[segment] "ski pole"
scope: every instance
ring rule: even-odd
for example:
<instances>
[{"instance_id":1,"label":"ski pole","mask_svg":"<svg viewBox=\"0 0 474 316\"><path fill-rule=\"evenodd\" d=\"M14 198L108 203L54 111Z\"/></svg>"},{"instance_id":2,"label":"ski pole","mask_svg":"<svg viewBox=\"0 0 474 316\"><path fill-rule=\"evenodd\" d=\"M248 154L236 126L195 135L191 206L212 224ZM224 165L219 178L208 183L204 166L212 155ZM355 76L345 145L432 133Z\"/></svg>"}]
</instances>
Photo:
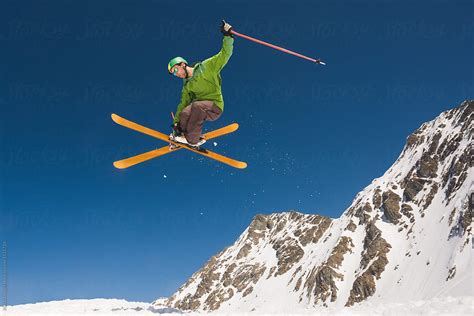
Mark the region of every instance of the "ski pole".
<instances>
[{"instance_id":1,"label":"ski pole","mask_svg":"<svg viewBox=\"0 0 474 316\"><path fill-rule=\"evenodd\" d=\"M311 58L303 55L284 48L265 42L257 39L237 32L233 30L230 30L232 34L263 45L279 50L286 53L291 54L304 59L317 63L318 64L325 65L327 64L319 59L317 59Z\"/></svg>"}]
</instances>

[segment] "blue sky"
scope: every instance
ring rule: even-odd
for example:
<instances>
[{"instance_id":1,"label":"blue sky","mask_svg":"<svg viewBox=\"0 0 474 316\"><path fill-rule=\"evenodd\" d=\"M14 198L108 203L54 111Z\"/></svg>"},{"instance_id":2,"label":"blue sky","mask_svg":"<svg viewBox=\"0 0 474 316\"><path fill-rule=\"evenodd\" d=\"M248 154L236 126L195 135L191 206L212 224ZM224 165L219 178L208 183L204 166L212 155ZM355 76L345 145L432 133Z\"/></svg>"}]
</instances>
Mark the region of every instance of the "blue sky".
<instances>
[{"instance_id":1,"label":"blue sky","mask_svg":"<svg viewBox=\"0 0 474 316\"><path fill-rule=\"evenodd\" d=\"M170 1L18 1L4 0L0 12L0 154L0 239L9 245L9 303L15 304L56 299L110 297L146 301L171 294L210 257L233 242L247 226L255 214L292 210L338 217L361 189L379 176L396 160L409 134L427 120L473 96L474 10L472 1L288 1L182 1L181 5ZM125 170L114 169L111 162L165 145L161 142L116 125L110 119L111 112L167 133L171 122L170 114L177 106L182 82L166 73L166 63L178 54L192 61L202 60L218 52L222 41L218 26L224 17L235 30L328 62L325 68L237 37L231 60L222 72L225 112L218 121L205 125L208 131L236 121L242 127L235 133L218 139L214 151L248 162L247 170L234 169L186 151L177 152Z\"/></svg>"}]
</instances>

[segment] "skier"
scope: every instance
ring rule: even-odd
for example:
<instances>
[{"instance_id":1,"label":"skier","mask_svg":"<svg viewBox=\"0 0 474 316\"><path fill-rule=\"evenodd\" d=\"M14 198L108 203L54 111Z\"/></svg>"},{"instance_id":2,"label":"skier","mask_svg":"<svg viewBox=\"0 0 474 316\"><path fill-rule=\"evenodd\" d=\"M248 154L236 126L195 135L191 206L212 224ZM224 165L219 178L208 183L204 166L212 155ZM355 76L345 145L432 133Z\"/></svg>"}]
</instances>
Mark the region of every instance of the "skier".
<instances>
[{"instance_id":1,"label":"skier","mask_svg":"<svg viewBox=\"0 0 474 316\"><path fill-rule=\"evenodd\" d=\"M189 145L193 147L199 147L207 141L201 136L202 129L204 121L213 121L219 118L223 112L224 106L223 98L221 88L221 79L220 72L228 61L232 54L234 41L231 30L232 26L224 21L222 21L221 30L224 36L223 41L223 45L219 53L203 61L190 66L184 58L180 57L176 57L170 60L168 64L168 72L179 78L183 79L183 86L181 94L181 100L177 108L173 121L173 130L169 138L173 141Z\"/></svg>"},{"instance_id":2,"label":"skier","mask_svg":"<svg viewBox=\"0 0 474 316\"><path fill-rule=\"evenodd\" d=\"M219 118L223 111L224 105L221 89L221 79L220 72L227 63L232 54L233 48L234 35L313 62L322 65L326 65L323 61L305 56L289 50L237 32L226 22L222 20L221 31L224 35L222 48L218 54L195 65L189 66L186 60L180 57L173 58L168 64L168 72L182 79L183 83L181 101L173 118L173 131L169 136L121 117L116 114L111 115L113 121L120 125L171 143L167 146L114 162L116 168L123 169L175 151L168 149L183 148L229 165L233 167L242 169L247 167L246 163L206 150L200 150L199 146L206 141L205 137L211 139L234 132L240 126L236 123L225 126L201 136L203 123L207 120L213 121ZM180 143L186 145L181 147L175 143Z\"/></svg>"}]
</instances>

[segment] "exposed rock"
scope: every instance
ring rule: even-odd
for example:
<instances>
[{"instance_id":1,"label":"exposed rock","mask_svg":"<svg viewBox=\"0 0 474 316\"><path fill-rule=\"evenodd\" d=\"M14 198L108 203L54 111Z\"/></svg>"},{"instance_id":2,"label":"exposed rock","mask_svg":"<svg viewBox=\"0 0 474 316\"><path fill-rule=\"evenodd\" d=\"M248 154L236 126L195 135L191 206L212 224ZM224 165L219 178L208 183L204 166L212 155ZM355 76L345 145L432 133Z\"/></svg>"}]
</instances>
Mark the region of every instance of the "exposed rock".
<instances>
[{"instance_id":1,"label":"exposed rock","mask_svg":"<svg viewBox=\"0 0 474 316\"><path fill-rule=\"evenodd\" d=\"M185 296L182 300L178 300L173 303L175 299L175 294L167 300L167 304L174 307L179 309L190 310L194 310L200 308L201 304L199 299L205 294L211 292L215 281L219 280L220 275L215 272L217 263L215 255L207 263L203 268L199 271L184 285L180 289L187 287L190 283L194 281L196 275L201 275L201 280L194 295L189 294Z\"/></svg>"},{"instance_id":2,"label":"exposed rock","mask_svg":"<svg viewBox=\"0 0 474 316\"><path fill-rule=\"evenodd\" d=\"M237 255L237 259L241 259L247 257L252 248L252 245L257 245L261 239L265 236L267 230L271 230L273 228L274 224L270 217L266 215L258 214L254 218L249 226L246 240L244 245L242 246Z\"/></svg>"},{"instance_id":3,"label":"exposed rock","mask_svg":"<svg viewBox=\"0 0 474 316\"><path fill-rule=\"evenodd\" d=\"M413 178L408 178L405 184L405 188L403 194L403 200L407 202L413 201L415 197L423 188L425 181L415 177L411 177Z\"/></svg>"},{"instance_id":4,"label":"exposed rock","mask_svg":"<svg viewBox=\"0 0 474 316\"><path fill-rule=\"evenodd\" d=\"M172 306L179 309L186 310L195 310L199 308L200 308L201 303L200 303L199 299L197 299L190 294L188 294L181 300L179 300L175 302ZM173 297L170 297L171 302L173 301Z\"/></svg>"},{"instance_id":5,"label":"exposed rock","mask_svg":"<svg viewBox=\"0 0 474 316\"><path fill-rule=\"evenodd\" d=\"M447 279L446 277L446 281L450 280L451 279L455 276L456 272L456 266L453 266L450 270L449 268Z\"/></svg>"},{"instance_id":6,"label":"exposed rock","mask_svg":"<svg viewBox=\"0 0 474 316\"><path fill-rule=\"evenodd\" d=\"M236 263L231 263L233 264L229 265L223 275L222 279L222 283L224 287L228 287L232 282L232 273L235 269L237 267Z\"/></svg>"},{"instance_id":7,"label":"exposed rock","mask_svg":"<svg viewBox=\"0 0 474 316\"><path fill-rule=\"evenodd\" d=\"M390 244L381 236L381 231L374 225L375 221L371 221L366 227L366 236L364 239L364 250L361 262L361 270L365 269L370 262L377 256L383 256L389 252L389 248L391 248Z\"/></svg>"},{"instance_id":8,"label":"exposed rock","mask_svg":"<svg viewBox=\"0 0 474 316\"><path fill-rule=\"evenodd\" d=\"M235 273L232 284L240 293L251 283L256 284L265 271L266 267L262 264L256 264L252 265L244 265L238 268Z\"/></svg>"},{"instance_id":9,"label":"exposed rock","mask_svg":"<svg viewBox=\"0 0 474 316\"><path fill-rule=\"evenodd\" d=\"M303 230L300 229L295 235L298 233L300 243L304 246L310 243L317 243L327 229L329 228L332 221L330 218L324 216L314 215L314 217L309 224L311 224L310 228L306 228Z\"/></svg>"},{"instance_id":10,"label":"exposed rock","mask_svg":"<svg viewBox=\"0 0 474 316\"><path fill-rule=\"evenodd\" d=\"M251 250L253 245L257 245L260 241L269 232L273 229L275 224L269 215L257 214L254 218L249 226L247 235L243 245L239 251L237 255L237 259L241 259L247 257ZM286 225L286 220L281 217L275 233L282 229Z\"/></svg>"},{"instance_id":11,"label":"exposed rock","mask_svg":"<svg viewBox=\"0 0 474 316\"><path fill-rule=\"evenodd\" d=\"M349 298L345 305L348 307L354 305L354 303L363 301L368 297L373 295L375 292L375 282L373 276L367 273L364 273L358 277L353 284L350 294Z\"/></svg>"},{"instance_id":12,"label":"exposed rock","mask_svg":"<svg viewBox=\"0 0 474 316\"><path fill-rule=\"evenodd\" d=\"M429 153L424 153L420 159L417 164L417 174L419 177L428 178L433 178L437 176L438 162L438 160L432 157L431 157Z\"/></svg>"},{"instance_id":13,"label":"exposed rock","mask_svg":"<svg viewBox=\"0 0 474 316\"><path fill-rule=\"evenodd\" d=\"M267 278L268 279L272 276L277 267L276 266L272 266L274 267L271 267L269 272Z\"/></svg>"},{"instance_id":14,"label":"exposed rock","mask_svg":"<svg viewBox=\"0 0 474 316\"><path fill-rule=\"evenodd\" d=\"M276 234L284 229L286 224L286 220L281 220L283 221L279 221L276 229L274 232L274 234Z\"/></svg>"},{"instance_id":15,"label":"exposed rock","mask_svg":"<svg viewBox=\"0 0 474 316\"><path fill-rule=\"evenodd\" d=\"M318 303L319 301L324 302L330 297L331 301L335 301L337 297L337 287L335 284L335 279L343 279L343 275L334 271L334 270L327 265L321 265L321 266L313 268L306 281L304 286L307 288L307 295L309 298L314 297L314 302Z\"/></svg>"},{"instance_id":16,"label":"exposed rock","mask_svg":"<svg viewBox=\"0 0 474 316\"><path fill-rule=\"evenodd\" d=\"M325 302L330 297L331 302L335 301L337 297L337 287L335 284L336 279L342 280L344 279L343 275L335 271L341 264L346 253L351 251L354 246L350 237L342 236L338 243L325 263L318 267L314 267L311 271L308 278L306 280L304 285L307 290L307 294L308 298L314 297L314 302L317 303L318 301ZM297 288L301 285L297 283Z\"/></svg>"},{"instance_id":17,"label":"exposed rock","mask_svg":"<svg viewBox=\"0 0 474 316\"><path fill-rule=\"evenodd\" d=\"M355 223L354 223L351 219L349 223L346 227L345 230L350 230L348 231L354 232L357 227Z\"/></svg>"},{"instance_id":18,"label":"exposed rock","mask_svg":"<svg viewBox=\"0 0 474 316\"><path fill-rule=\"evenodd\" d=\"M278 259L278 269L274 276L283 274L293 267L293 265L300 261L304 254L304 250L300 247L295 239L287 239L285 240L280 240L276 242L272 247L276 250L276 254Z\"/></svg>"},{"instance_id":19,"label":"exposed rock","mask_svg":"<svg viewBox=\"0 0 474 316\"><path fill-rule=\"evenodd\" d=\"M208 269L205 269L201 275L201 281L198 286L195 296L197 298L201 297L205 294L210 292L212 289L215 281L218 281L220 276L219 274L214 271L217 269L214 269L214 264L210 265L207 265Z\"/></svg>"},{"instance_id":20,"label":"exposed rock","mask_svg":"<svg viewBox=\"0 0 474 316\"><path fill-rule=\"evenodd\" d=\"M234 294L234 290L228 286L234 286L238 291L242 291L251 283L256 283L265 271L265 266L260 264L239 266L234 263L229 265L220 279L221 275L217 272L218 268L218 262L216 259L223 253L220 254L211 258L202 269L197 272L178 292L183 288L189 286L190 282L194 282L196 278L200 278L197 288L193 294L189 293L180 300L176 300L176 294L171 297L167 300L167 304L181 310L195 310L199 309L208 310L214 310L220 307L221 303L231 298ZM202 306L199 298L206 297ZM216 286L222 283L222 287Z\"/></svg>"},{"instance_id":21,"label":"exposed rock","mask_svg":"<svg viewBox=\"0 0 474 316\"><path fill-rule=\"evenodd\" d=\"M452 210L448 219L448 225L451 226L453 222L454 215L456 214L456 208L452 208L454 209Z\"/></svg>"},{"instance_id":22,"label":"exposed rock","mask_svg":"<svg viewBox=\"0 0 474 316\"><path fill-rule=\"evenodd\" d=\"M300 276L300 277L297 281L295 286L294 291L297 291L295 292L299 291L300 288L302 283L302 276Z\"/></svg>"},{"instance_id":23,"label":"exposed rock","mask_svg":"<svg viewBox=\"0 0 474 316\"><path fill-rule=\"evenodd\" d=\"M353 203L353 206L349 207L347 211L347 215L350 217L352 217L354 214L356 207L354 207L358 204L357 203Z\"/></svg>"},{"instance_id":24,"label":"exposed rock","mask_svg":"<svg viewBox=\"0 0 474 316\"><path fill-rule=\"evenodd\" d=\"M364 212L368 213L372 212L372 208L370 204L369 203L365 203L364 207L363 208Z\"/></svg>"},{"instance_id":25,"label":"exposed rock","mask_svg":"<svg viewBox=\"0 0 474 316\"><path fill-rule=\"evenodd\" d=\"M401 213L405 216L410 219L410 222L412 222L414 221L414 217L413 212L412 214L413 208L409 205L404 203L401 207Z\"/></svg>"},{"instance_id":26,"label":"exposed rock","mask_svg":"<svg viewBox=\"0 0 474 316\"><path fill-rule=\"evenodd\" d=\"M364 205L355 209L354 216L356 216L359 220L359 225L367 223L370 219L371 218L369 214L372 210L372 209L369 203L365 203Z\"/></svg>"},{"instance_id":27,"label":"exposed rock","mask_svg":"<svg viewBox=\"0 0 474 316\"><path fill-rule=\"evenodd\" d=\"M424 136L422 135L423 131L423 126L422 126L413 133L412 134L408 136L406 144L406 149L409 149L417 146L424 142Z\"/></svg>"},{"instance_id":28,"label":"exposed rock","mask_svg":"<svg viewBox=\"0 0 474 316\"><path fill-rule=\"evenodd\" d=\"M446 186L445 193L446 199L448 203L451 198L452 193L459 189L459 188L464 182L467 176L468 170L470 163L470 154L471 148L466 148L462 154L457 159L453 159L451 163L450 167L443 177L443 187Z\"/></svg>"},{"instance_id":29,"label":"exposed rock","mask_svg":"<svg viewBox=\"0 0 474 316\"><path fill-rule=\"evenodd\" d=\"M332 233L329 233L326 237L323 242L324 244L332 235Z\"/></svg>"},{"instance_id":30,"label":"exposed rock","mask_svg":"<svg viewBox=\"0 0 474 316\"><path fill-rule=\"evenodd\" d=\"M462 139L462 134L457 133L459 134L455 134L452 138L446 138L443 142L438 149L437 153L440 155L440 160L443 161L458 148L460 143Z\"/></svg>"},{"instance_id":31,"label":"exposed rock","mask_svg":"<svg viewBox=\"0 0 474 316\"><path fill-rule=\"evenodd\" d=\"M297 222L306 217L305 216L305 215L301 213L292 211L293 212L290 212L289 216L289 220L295 222Z\"/></svg>"},{"instance_id":32,"label":"exposed rock","mask_svg":"<svg viewBox=\"0 0 474 316\"><path fill-rule=\"evenodd\" d=\"M245 243L239 251L237 255L237 259L240 259L247 256L249 253L251 249L251 244L249 243Z\"/></svg>"},{"instance_id":33,"label":"exposed rock","mask_svg":"<svg viewBox=\"0 0 474 316\"><path fill-rule=\"evenodd\" d=\"M461 221L463 229L463 235L465 235L465 234L472 223L473 217L474 219L473 209L469 207L467 207L463 213Z\"/></svg>"},{"instance_id":34,"label":"exposed rock","mask_svg":"<svg viewBox=\"0 0 474 316\"><path fill-rule=\"evenodd\" d=\"M346 306L352 306L355 302L360 302L364 300L375 293L375 282L374 278L379 279L388 262L386 254L390 251L391 245L381 236L381 232L375 225L375 221L371 221L366 228L366 236L364 239L364 249L360 266L360 269L365 271L357 277L353 284ZM365 270L368 265L371 261L373 263Z\"/></svg>"},{"instance_id":35,"label":"exposed rock","mask_svg":"<svg viewBox=\"0 0 474 316\"><path fill-rule=\"evenodd\" d=\"M301 264L293 273L291 278L289 282L288 283L289 286L293 281L296 276L299 275L302 269L302 268Z\"/></svg>"},{"instance_id":36,"label":"exposed rock","mask_svg":"<svg viewBox=\"0 0 474 316\"><path fill-rule=\"evenodd\" d=\"M255 216L252 222L249 227L248 234L248 239L253 241L253 244L258 244L259 240L265 235L265 231L271 227L273 227L273 223L269 218L269 217L265 215L260 214Z\"/></svg>"},{"instance_id":37,"label":"exposed rock","mask_svg":"<svg viewBox=\"0 0 474 316\"><path fill-rule=\"evenodd\" d=\"M428 153L429 155L433 155L436 153L436 149L437 149L439 145L439 141L442 135L442 134L439 130L435 135L431 141L430 148L429 146ZM445 126L441 127L441 125L445 125L443 124L440 125L440 128L442 128Z\"/></svg>"},{"instance_id":38,"label":"exposed rock","mask_svg":"<svg viewBox=\"0 0 474 316\"><path fill-rule=\"evenodd\" d=\"M242 297L246 297L248 295L253 291L253 287L251 286L245 290L242 295Z\"/></svg>"},{"instance_id":39,"label":"exposed rock","mask_svg":"<svg viewBox=\"0 0 474 316\"><path fill-rule=\"evenodd\" d=\"M431 189L427 196L425 198L425 202L423 206L423 209L427 209L431 203L438 190L438 185L437 183L433 183L431 187Z\"/></svg>"},{"instance_id":40,"label":"exposed rock","mask_svg":"<svg viewBox=\"0 0 474 316\"><path fill-rule=\"evenodd\" d=\"M462 113L459 118L457 122L457 123L466 122L469 124L473 122L474 120L474 100L468 100L464 102L463 102L460 107L456 108L462 111Z\"/></svg>"},{"instance_id":41,"label":"exposed rock","mask_svg":"<svg viewBox=\"0 0 474 316\"><path fill-rule=\"evenodd\" d=\"M374 193L372 202L375 208L380 208L382 204L382 198L381 193L382 191L378 188L377 188Z\"/></svg>"},{"instance_id":42,"label":"exposed rock","mask_svg":"<svg viewBox=\"0 0 474 316\"><path fill-rule=\"evenodd\" d=\"M234 291L230 288L225 290L223 289L216 290L210 293L206 299L205 301L206 307L206 309L211 311L214 310L218 309L222 303L223 302L230 299L234 294Z\"/></svg>"},{"instance_id":43,"label":"exposed rock","mask_svg":"<svg viewBox=\"0 0 474 316\"><path fill-rule=\"evenodd\" d=\"M354 246L350 237L344 236L342 236L338 244L334 247L330 257L328 258L326 262L328 266L335 269L339 267L343 261L344 256L346 253L351 251L351 250Z\"/></svg>"},{"instance_id":44,"label":"exposed rock","mask_svg":"<svg viewBox=\"0 0 474 316\"><path fill-rule=\"evenodd\" d=\"M388 191L383 193L382 198L382 204L381 209L389 222L396 224L401 217L400 210L400 198L397 194L390 190Z\"/></svg>"},{"instance_id":45,"label":"exposed rock","mask_svg":"<svg viewBox=\"0 0 474 316\"><path fill-rule=\"evenodd\" d=\"M470 229L472 224L473 212L472 208L468 207L466 202L463 208L458 215L457 223L451 228L448 238L448 240L455 236L459 237L463 237L467 232L470 232ZM452 214L456 211L454 209L450 216L450 224L452 221L452 217L454 217L454 214Z\"/></svg>"}]
</instances>

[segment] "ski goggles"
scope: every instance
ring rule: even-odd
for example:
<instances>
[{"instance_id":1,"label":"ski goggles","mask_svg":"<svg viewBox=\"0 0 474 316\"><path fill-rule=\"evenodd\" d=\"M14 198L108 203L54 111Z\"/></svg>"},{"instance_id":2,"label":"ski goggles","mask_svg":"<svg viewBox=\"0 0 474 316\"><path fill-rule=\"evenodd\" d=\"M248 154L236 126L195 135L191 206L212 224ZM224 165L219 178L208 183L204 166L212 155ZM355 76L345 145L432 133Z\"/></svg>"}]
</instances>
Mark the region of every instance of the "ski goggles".
<instances>
[{"instance_id":1,"label":"ski goggles","mask_svg":"<svg viewBox=\"0 0 474 316\"><path fill-rule=\"evenodd\" d=\"M175 76L177 76L177 74L179 66L174 67L174 70L170 71L170 75L171 74Z\"/></svg>"}]
</instances>

